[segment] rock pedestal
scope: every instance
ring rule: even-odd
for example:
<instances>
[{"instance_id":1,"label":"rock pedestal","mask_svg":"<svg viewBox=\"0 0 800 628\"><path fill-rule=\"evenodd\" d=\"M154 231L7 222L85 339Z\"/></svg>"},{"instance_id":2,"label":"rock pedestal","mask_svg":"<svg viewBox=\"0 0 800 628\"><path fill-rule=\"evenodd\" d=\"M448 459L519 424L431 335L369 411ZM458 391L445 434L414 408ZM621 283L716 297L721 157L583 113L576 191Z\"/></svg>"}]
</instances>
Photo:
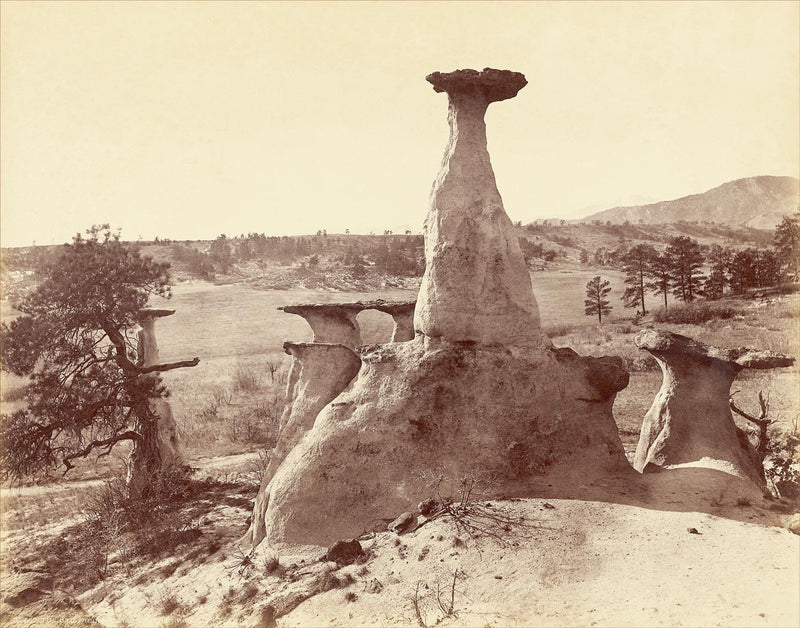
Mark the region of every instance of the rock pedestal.
<instances>
[{"instance_id":1,"label":"rock pedestal","mask_svg":"<svg viewBox=\"0 0 800 628\"><path fill-rule=\"evenodd\" d=\"M270 481L288 453L298 444L307 431L311 429L319 412L345 389L357 374L361 366L361 359L349 348L341 344L301 343L285 342L283 350L294 358L287 386L287 405L280 419L277 443L272 453L255 503L252 527L255 531L264 530L263 517L270 496ZM257 531L252 540L254 545L262 540Z\"/></svg>"},{"instance_id":2,"label":"rock pedestal","mask_svg":"<svg viewBox=\"0 0 800 628\"><path fill-rule=\"evenodd\" d=\"M726 349L708 346L684 336L665 331L645 330L636 335L635 344L653 355L663 372L662 385L644 419L634 460L636 470L646 472L659 468L702 467L714 469L753 481L759 485L764 485L764 475L760 460L744 432L735 426L729 404L731 383L743 368L763 369L790 366L795 360L788 356L744 348Z\"/></svg>"},{"instance_id":3,"label":"rock pedestal","mask_svg":"<svg viewBox=\"0 0 800 628\"><path fill-rule=\"evenodd\" d=\"M627 384L627 375L618 360L586 360L570 350L545 350L541 353L497 347L464 345L417 336L412 342L365 347L361 356L363 364L351 386L321 410L312 428L283 461L272 479L266 500L256 506L249 539L256 544L263 537L271 544L291 543L328 545L338 539L355 537L375 526L385 529L385 522L437 493L431 478L444 478L438 489L442 496L456 497L460 479L476 475L482 494L488 498L531 495L531 485L542 476L571 478L570 482L587 482L629 467L611 412L616 392ZM600 369L606 376L591 378Z\"/></svg>"},{"instance_id":4,"label":"rock pedestal","mask_svg":"<svg viewBox=\"0 0 800 628\"><path fill-rule=\"evenodd\" d=\"M278 309L287 313L296 314L304 318L310 325L314 334L313 343L328 343L341 344L353 348L362 344L361 332L357 317L360 312L371 309L387 313L393 317L394 327L390 342L403 342L414 338L413 319L416 301L394 302L379 299L374 301L364 301L341 303L329 303L294 305L279 307Z\"/></svg>"},{"instance_id":5,"label":"rock pedestal","mask_svg":"<svg viewBox=\"0 0 800 628\"><path fill-rule=\"evenodd\" d=\"M514 97L527 83L522 74L503 70L486 69L482 71L460 70L449 73L433 73L427 77L436 91L448 93L450 135L440 173L433 185L429 212L424 225L426 268L419 293L415 315L415 329L427 336L456 342L465 341L502 345L540 342L540 327L538 307L531 288L530 276L510 220L506 213L497 187L488 152L484 116L489 103Z\"/></svg>"},{"instance_id":6,"label":"rock pedestal","mask_svg":"<svg viewBox=\"0 0 800 628\"><path fill-rule=\"evenodd\" d=\"M390 302L378 301L371 305L371 308L391 315L394 321L394 327L390 342L404 342L413 339L415 335L413 321L416 301L402 302Z\"/></svg>"}]
</instances>

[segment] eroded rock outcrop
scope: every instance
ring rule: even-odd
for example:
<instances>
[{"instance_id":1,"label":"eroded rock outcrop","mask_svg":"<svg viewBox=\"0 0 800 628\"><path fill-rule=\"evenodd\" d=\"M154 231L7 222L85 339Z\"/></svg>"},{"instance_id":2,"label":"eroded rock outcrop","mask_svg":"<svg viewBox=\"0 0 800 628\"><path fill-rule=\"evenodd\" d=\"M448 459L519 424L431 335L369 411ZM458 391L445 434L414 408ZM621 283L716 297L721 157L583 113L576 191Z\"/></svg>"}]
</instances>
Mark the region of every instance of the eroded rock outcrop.
<instances>
[{"instance_id":1,"label":"eroded rock outcrop","mask_svg":"<svg viewBox=\"0 0 800 628\"><path fill-rule=\"evenodd\" d=\"M499 70L463 71L429 76L437 91L449 91L451 137L440 176L435 183L425 231L428 266L415 313L416 336L408 341L358 348L363 365L350 386L321 410L310 429L280 464L256 509L245 541L328 545L339 539L355 537L367 529L385 529L386 522L434 495L457 497L458 484L465 476L476 476L484 497L532 495L535 483L544 478L582 484L629 467L611 411L616 393L627 385L628 377L619 358L583 358L570 349L554 349L540 334L538 311L526 266L498 194L487 152L483 113L490 102L512 97L526 83L521 74Z\"/></svg>"},{"instance_id":2,"label":"eroded rock outcrop","mask_svg":"<svg viewBox=\"0 0 800 628\"><path fill-rule=\"evenodd\" d=\"M293 360L287 384L287 405L280 419L277 442L271 456L255 503L253 529L263 529L263 517L270 494L269 484L274 474L289 453L313 425L319 412L345 389L357 374L361 366L361 360L353 350L341 344L319 343L299 343L285 342L284 350ZM256 536L254 544L262 540Z\"/></svg>"},{"instance_id":3,"label":"eroded rock outcrop","mask_svg":"<svg viewBox=\"0 0 800 628\"><path fill-rule=\"evenodd\" d=\"M427 78L436 91L448 93L450 136L440 173L433 185L429 212L424 225L426 268L418 297L415 318L415 330L433 338L443 338L450 341L471 341L485 344L536 343L540 340L539 312L531 287L530 277L511 222L503 207L488 153L484 115L490 103L514 97L528 82L521 73L486 68L481 72L470 70L431 74Z\"/></svg>"},{"instance_id":4,"label":"eroded rock outcrop","mask_svg":"<svg viewBox=\"0 0 800 628\"><path fill-rule=\"evenodd\" d=\"M361 366L361 360L353 350L341 344L285 342L284 351L293 358L292 373L288 383L287 396L287 405L280 420L278 440L270 462L273 471L304 433L313 426L314 420L321 409L342 392L357 374Z\"/></svg>"},{"instance_id":5,"label":"eroded rock outcrop","mask_svg":"<svg viewBox=\"0 0 800 628\"><path fill-rule=\"evenodd\" d=\"M760 460L743 431L736 426L731 415L729 403L731 383L743 368L763 369L790 366L794 361L793 357L744 348L724 349L705 345L690 338L666 331L644 330L635 337L635 345L653 355L663 372L662 385L644 419L634 460L634 468L643 473L654 468L703 467L719 470L764 485L764 476Z\"/></svg>"},{"instance_id":6,"label":"eroded rock outcrop","mask_svg":"<svg viewBox=\"0 0 800 628\"><path fill-rule=\"evenodd\" d=\"M430 478L442 476L441 495L456 497L458 480L476 474L486 497L531 495L531 480L544 475L572 478L574 482L586 482L629 466L610 410L617 390L628 382L622 366L606 365L615 375L592 385L586 375L594 366L573 352L549 350L533 355L527 349L465 345L419 336L410 342L369 347L362 355L363 366L350 388L325 407L316 419L313 428L288 455L272 479L263 528L251 527L252 541L327 544L341 538L355 537L378 522L414 508L419 502L435 494Z\"/></svg>"}]
</instances>

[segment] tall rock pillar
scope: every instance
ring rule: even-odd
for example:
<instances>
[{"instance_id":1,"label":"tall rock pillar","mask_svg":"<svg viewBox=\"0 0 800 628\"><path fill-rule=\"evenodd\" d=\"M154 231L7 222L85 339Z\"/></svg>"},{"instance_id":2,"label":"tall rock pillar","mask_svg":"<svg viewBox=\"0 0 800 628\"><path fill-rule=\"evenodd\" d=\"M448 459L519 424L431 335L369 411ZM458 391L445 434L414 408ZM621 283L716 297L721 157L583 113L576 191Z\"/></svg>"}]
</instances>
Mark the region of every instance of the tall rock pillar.
<instances>
[{"instance_id":1,"label":"tall rock pillar","mask_svg":"<svg viewBox=\"0 0 800 628\"><path fill-rule=\"evenodd\" d=\"M414 318L415 330L427 336L454 341L471 341L492 345L537 343L541 340L538 307L532 291L530 276L510 220L505 211L496 183L488 152L484 115L490 103L514 97L527 83L523 74L506 70L484 69L483 71L459 70L448 73L435 72L426 77L436 91L448 93L450 136L439 175L433 185L429 211L424 225L426 268L419 294Z\"/></svg>"}]
</instances>

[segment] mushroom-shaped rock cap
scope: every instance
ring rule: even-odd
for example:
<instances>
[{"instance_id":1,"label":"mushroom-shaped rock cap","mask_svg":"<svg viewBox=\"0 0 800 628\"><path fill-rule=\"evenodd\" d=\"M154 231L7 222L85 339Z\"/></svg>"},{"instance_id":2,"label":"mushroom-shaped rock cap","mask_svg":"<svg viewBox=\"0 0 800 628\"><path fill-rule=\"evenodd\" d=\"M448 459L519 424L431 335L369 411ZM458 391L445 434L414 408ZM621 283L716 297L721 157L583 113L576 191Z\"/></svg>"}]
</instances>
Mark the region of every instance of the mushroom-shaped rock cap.
<instances>
[{"instance_id":1,"label":"mushroom-shaped rock cap","mask_svg":"<svg viewBox=\"0 0 800 628\"><path fill-rule=\"evenodd\" d=\"M373 302L364 302L365 309L372 309L392 315L409 313L413 314L414 309L416 305L416 300L412 301L395 302L385 301L380 299Z\"/></svg>"},{"instance_id":2,"label":"mushroom-shaped rock cap","mask_svg":"<svg viewBox=\"0 0 800 628\"><path fill-rule=\"evenodd\" d=\"M371 301L341 302L328 303L306 304L290 305L278 307L277 309L288 313L297 314L311 313L318 312L322 313L343 311L354 312L358 312L371 309L388 313L401 312L415 307L416 301L388 301L381 299Z\"/></svg>"},{"instance_id":3,"label":"mushroom-shaped rock cap","mask_svg":"<svg viewBox=\"0 0 800 628\"><path fill-rule=\"evenodd\" d=\"M346 312L359 312L365 308L359 303L319 303L317 304L308 304L290 305L278 307L277 309L291 314L297 314L303 316L307 314L320 313L320 314Z\"/></svg>"},{"instance_id":4,"label":"mushroom-shaped rock cap","mask_svg":"<svg viewBox=\"0 0 800 628\"><path fill-rule=\"evenodd\" d=\"M470 69L462 69L447 73L435 72L427 76L426 80L432 84L436 92L445 92L451 95L459 93L483 93L488 103L513 98L528 83L522 73L505 70L486 68L481 71Z\"/></svg>"},{"instance_id":5,"label":"mushroom-shaped rock cap","mask_svg":"<svg viewBox=\"0 0 800 628\"><path fill-rule=\"evenodd\" d=\"M700 361L706 361L717 360L729 363L738 368L768 369L792 366L795 361L794 357L767 351L761 351L744 347L727 349L706 345L691 338L674 333L665 331L648 329L638 333L634 340L637 347L657 354L670 353L681 354Z\"/></svg>"},{"instance_id":6,"label":"mushroom-shaped rock cap","mask_svg":"<svg viewBox=\"0 0 800 628\"><path fill-rule=\"evenodd\" d=\"M319 342L300 342L286 341L283 345L284 353L291 355L308 350L316 351L320 351L324 349L337 349L344 348L352 352L352 349L339 343Z\"/></svg>"},{"instance_id":7,"label":"mushroom-shaped rock cap","mask_svg":"<svg viewBox=\"0 0 800 628\"><path fill-rule=\"evenodd\" d=\"M141 320L146 320L163 317L170 316L175 314L176 310L172 309L156 309L144 309L140 311L139 318Z\"/></svg>"}]
</instances>

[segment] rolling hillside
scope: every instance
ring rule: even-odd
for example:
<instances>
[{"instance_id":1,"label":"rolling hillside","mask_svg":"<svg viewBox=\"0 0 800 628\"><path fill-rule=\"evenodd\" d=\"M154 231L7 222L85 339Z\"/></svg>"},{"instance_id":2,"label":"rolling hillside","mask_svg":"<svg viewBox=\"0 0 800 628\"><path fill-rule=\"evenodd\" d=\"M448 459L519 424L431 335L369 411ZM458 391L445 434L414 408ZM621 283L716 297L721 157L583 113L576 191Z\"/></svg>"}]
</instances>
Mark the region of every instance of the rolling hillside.
<instances>
[{"instance_id":1,"label":"rolling hillside","mask_svg":"<svg viewBox=\"0 0 800 628\"><path fill-rule=\"evenodd\" d=\"M672 223L679 221L707 221L716 223L771 230L787 215L797 209L800 198L800 180L793 177L767 176L756 176L728 182L705 192L676 199L644 205L613 208L592 214L577 222L590 223L598 220L604 223L609 221L613 224L622 224L627 221L634 224L642 222L647 224Z\"/></svg>"}]
</instances>

